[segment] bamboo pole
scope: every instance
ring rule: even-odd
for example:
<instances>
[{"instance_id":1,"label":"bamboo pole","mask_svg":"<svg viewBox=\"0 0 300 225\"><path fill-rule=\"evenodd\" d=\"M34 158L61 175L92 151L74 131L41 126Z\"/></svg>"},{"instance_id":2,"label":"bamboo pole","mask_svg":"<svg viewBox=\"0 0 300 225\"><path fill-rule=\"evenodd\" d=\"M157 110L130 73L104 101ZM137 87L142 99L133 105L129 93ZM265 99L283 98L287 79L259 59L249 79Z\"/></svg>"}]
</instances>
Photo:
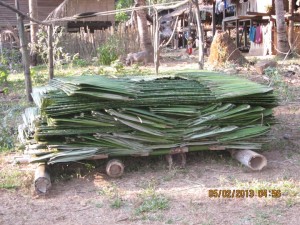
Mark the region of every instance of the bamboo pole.
<instances>
[{"instance_id":1,"label":"bamboo pole","mask_svg":"<svg viewBox=\"0 0 300 225\"><path fill-rule=\"evenodd\" d=\"M30 66L29 53L27 47L27 42L26 38L25 33L23 18L19 13L16 14L17 16L18 30L20 39L20 43L22 58L24 70L25 81L26 93L26 97L29 102L32 102L33 100L31 95L32 91L32 83L30 73ZM15 0L15 6L18 11L19 9L19 1L17 0Z\"/></svg>"},{"instance_id":2,"label":"bamboo pole","mask_svg":"<svg viewBox=\"0 0 300 225\"><path fill-rule=\"evenodd\" d=\"M49 25L48 28L48 55L49 71L49 80L50 80L54 78L54 67L53 50L53 29L52 25Z\"/></svg>"},{"instance_id":3,"label":"bamboo pole","mask_svg":"<svg viewBox=\"0 0 300 225\"><path fill-rule=\"evenodd\" d=\"M253 170L262 170L267 164L267 159L262 155L250 150L234 150L230 151L232 157L236 159L241 163L249 168Z\"/></svg>"}]
</instances>

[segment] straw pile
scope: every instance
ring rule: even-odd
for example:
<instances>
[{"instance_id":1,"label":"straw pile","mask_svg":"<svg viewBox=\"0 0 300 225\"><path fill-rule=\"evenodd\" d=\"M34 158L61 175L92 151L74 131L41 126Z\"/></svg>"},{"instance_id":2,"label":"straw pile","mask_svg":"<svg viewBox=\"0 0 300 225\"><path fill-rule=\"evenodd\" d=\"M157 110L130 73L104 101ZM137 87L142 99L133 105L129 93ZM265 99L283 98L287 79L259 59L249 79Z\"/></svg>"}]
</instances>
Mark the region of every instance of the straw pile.
<instances>
[{"instance_id":1,"label":"straw pile","mask_svg":"<svg viewBox=\"0 0 300 225\"><path fill-rule=\"evenodd\" d=\"M46 162L50 164L88 159L98 155L116 156L131 155L155 155L168 154L172 148L187 146L189 151L237 149L261 149L262 144L269 139L266 135L273 121L272 109L276 104L276 99L271 88L260 85L244 79L212 73L205 73L185 72L172 77L150 78L113 79L101 76L87 76L53 79L47 87L35 89L32 95L37 107L27 109L23 116L24 124L19 126L19 136L21 141L26 144L26 153L33 156L32 162Z\"/></svg>"}]
</instances>

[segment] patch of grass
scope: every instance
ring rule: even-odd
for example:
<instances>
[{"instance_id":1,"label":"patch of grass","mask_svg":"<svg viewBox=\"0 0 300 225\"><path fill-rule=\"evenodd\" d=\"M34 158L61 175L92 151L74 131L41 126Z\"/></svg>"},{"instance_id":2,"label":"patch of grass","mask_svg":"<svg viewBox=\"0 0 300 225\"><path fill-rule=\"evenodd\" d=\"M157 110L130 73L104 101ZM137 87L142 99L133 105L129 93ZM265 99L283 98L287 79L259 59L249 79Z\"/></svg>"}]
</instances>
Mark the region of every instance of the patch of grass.
<instances>
[{"instance_id":1,"label":"patch of grass","mask_svg":"<svg viewBox=\"0 0 300 225\"><path fill-rule=\"evenodd\" d=\"M143 199L142 204L136 209L136 213L139 214L149 212L156 212L160 210L164 210L169 208L169 201L166 197L162 195L155 194L144 198Z\"/></svg>"},{"instance_id":2,"label":"patch of grass","mask_svg":"<svg viewBox=\"0 0 300 225\"><path fill-rule=\"evenodd\" d=\"M98 192L99 195L108 197L110 198L114 198L118 196L119 194L119 193L118 189L114 183L111 183L113 184L107 186L101 187L101 188Z\"/></svg>"},{"instance_id":3,"label":"patch of grass","mask_svg":"<svg viewBox=\"0 0 300 225\"><path fill-rule=\"evenodd\" d=\"M102 208L103 207L103 203L101 202L97 202L96 204L95 202L95 207L98 208Z\"/></svg>"},{"instance_id":4,"label":"patch of grass","mask_svg":"<svg viewBox=\"0 0 300 225\"><path fill-rule=\"evenodd\" d=\"M122 199L118 196L114 198L110 205L111 208L117 209L121 208L121 207L123 204Z\"/></svg>"},{"instance_id":5,"label":"patch of grass","mask_svg":"<svg viewBox=\"0 0 300 225\"><path fill-rule=\"evenodd\" d=\"M285 82L281 73L277 68L269 67L264 70L266 76L268 76L270 80L269 86L275 87L274 88L276 93L281 97L283 101L287 101L292 100L292 95L293 97L291 90L289 89L289 85Z\"/></svg>"},{"instance_id":6,"label":"patch of grass","mask_svg":"<svg viewBox=\"0 0 300 225\"><path fill-rule=\"evenodd\" d=\"M1 101L0 110L0 152L4 152L8 151L13 150L16 145L17 133L18 126L21 122L21 114L24 110L25 106L24 102L20 101L10 101L9 99L2 102Z\"/></svg>"},{"instance_id":7,"label":"patch of grass","mask_svg":"<svg viewBox=\"0 0 300 225\"><path fill-rule=\"evenodd\" d=\"M267 214L267 213L260 210L261 211L257 211L255 215L254 221L253 221L255 225L269 225L274 224L274 221L270 221L270 215Z\"/></svg>"},{"instance_id":8,"label":"patch of grass","mask_svg":"<svg viewBox=\"0 0 300 225\"><path fill-rule=\"evenodd\" d=\"M146 213L151 212L156 212L161 210L165 210L169 208L169 199L164 196L164 195L156 193L156 182L158 182L154 179L151 179L148 183L147 187L145 188L139 196L141 200L141 204L139 206L135 211L137 215Z\"/></svg>"},{"instance_id":9,"label":"patch of grass","mask_svg":"<svg viewBox=\"0 0 300 225\"><path fill-rule=\"evenodd\" d=\"M29 174L24 174L24 172L22 172L17 168L13 166L6 166L0 170L0 189L15 189L23 187L29 189L29 188L31 185L33 177Z\"/></svg>"},{"instance_id":10,"label":"patch of grass","mask_svg":"<svg viewBox=\"0 0 300 225\"><path fill-rule=\"evenodd\" d=\"M120 195L119 190L115 184L113 183L114 184L104 187L102 187L98 192L99 195L107 197L110 199L110 207L114 209L118 209L122 207L124 205L124 201L122 199Z\"/></svg>"},{"instance_id":11,"label":"patch of grass","mask_svg":"<svg viewBox=\"0 0 300 225\"><path fill-rule=\"evenodd\" d=\"M272 194L275 189L275 191L280 191L275 193L280 193L280 195L279 199L282 199L286 201L287 205L296 204L296 203L300 203L300 185L299 181L295 181L291 179L287 180L285 179L279 180L281 179L276 179L278 180L271 182L269 181L265 181L253 180L249 182L243 182L236 180L235 181L235 185L237 189L251 189L255 191L256 192L255 196L257 196L259 190L267 190L268 196L272 197L273 198Z\"/></svg>"},{"instance_id":12,"label":"patch of grass","mask_svg":"<svg viewBox=\"0 0 300 225\"><path fill-rule=\"evenodd\" d=\"M179 171L178 172L179 168L177 167L173 167L170 171L166 172L162 179L164 181L170 181L175 178L176 178L177 175Z\"/></svg>"}]
</instances>

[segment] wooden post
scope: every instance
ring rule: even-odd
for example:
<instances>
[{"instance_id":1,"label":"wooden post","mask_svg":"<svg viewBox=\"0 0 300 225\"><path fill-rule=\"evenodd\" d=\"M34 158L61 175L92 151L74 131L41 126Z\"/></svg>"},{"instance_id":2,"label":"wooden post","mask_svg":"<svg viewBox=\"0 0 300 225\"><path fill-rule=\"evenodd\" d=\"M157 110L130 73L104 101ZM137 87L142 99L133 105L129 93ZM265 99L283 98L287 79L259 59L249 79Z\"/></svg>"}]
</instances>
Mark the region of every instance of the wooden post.
<instances>
[{"instance_id":1,"label":"wooden post","mask_svg":"<svg viewBox=\"0 0 300 225\"><path fill-rule=\"evenodd\" d=\"M189 1L189 8L188 23L188 38L191 37L191 24L192 10L192 5Z\"/></svg>"},{"instance_id":2,"label":"wooden post","mask_svg":"<svg viewBox=\"0 0 300 225\"><path fill-rule=\"evenodd\" d=\"M288 38L291 50L292 48L293 50L294 38L294 1L296 0L289 0L289 13L291 16L289 20L288 34Z\"/></svg>"},{"instance_id":3,"label":"wooden post","mask_svg":"<svg viewBox=\"0 0 300 225\"><path fill-rule=\"evenodd\" d=\"M244 45L246 48L247 44L247 24L248 23L244 22L244 26L243 30L244 34Z\"/></svg>"},{"instance_id":4,"label":"wooden post","mask_svg":"<svg viewBox=\"0 0 300 225\"><path fill-rule=\"evenodd\" d=\"M216 31L216 17L215 10L216 4L217 3L213 2L213 6L212 19L212 27L213 37L215 35Z\"/></svg>"},{"instance_id":5,"label":"wooden post","mask_svg":"<svg viewBox=\"0 0 300 225\"><path fill-rule=\"evenodd\" d=\"M27 47L27 41L26 39L24 26L23 17L18 14L16 14L17 16L18 30L19 34L21 51L22 55L22 59L24 70L25 81L26 93L26 97L29 102L32 102L33 100L31 95L32 91L32 85L30 73L30 66L29 53ZM18 11L19 9L19 1L17 0L15 0L15 6Z\"/></svg>"},{"instance_id":6,"label":"wooden post","mask_svg":"<svg viewBox=\"0 0 300 225\"><path fill-rule=\"evenodd\" d=\"M156 75L158 75L159 63L159 51L160 53L159 44L159 22L158 13L156 9L153 10L155 11L153 23L154 29L154 38L153 42L154 46L154 59L155 71Z\"/></svg>"},{"instance_id":7,"label":"wooden post","mask_svg":"<svg viewBox=\"0 0 300 225\"><path fill-rule=\"evenodd\" d=\"M38 24L31 21L30 24L30 37L31 45L32 45L30 53L31 59L31 64L32 66L36 66L37 64L37 57L36 46L37 40ZM38 18L38 13L37 0L29 0L29 13L30 17L34 18Z\"/></svg>"},{"instance_id":8,"label":"wooden post","mask_svg":"<svg viewBox=\"0 0 300 225\"><path fill-rule=\"evenodd\" d=\"M236 48L240 47L239 46L239 20L236 20Z\"/></svg>"},{"instance_id":9,"label":"wooden post","mask_svg":"<svg viewBox=\"0 0 300 225\"><path fill-rule=\"evenodd\" d=\"M202 24L201 20L200 15L199 3L198 0L194 0L193 2L195 6L196 10L196 16L198 29L199 35L198 33L199 41L199 51L198 49L199 55L199 62L198 60L199 68L200 70L204 68L204 37Z\"/></svg>"},{"instance_id":10,"label":"wooden post","mask_svg":"<svg viewBox=\"0 0 300 225\"><path fill-rule=\"evenodd\" d=\"M50 25L48 27L48 56L49 72L49 80L53 79L54 77L54 68L53 51L53 27L54 26Z\"/></svg>"}]
</instances>

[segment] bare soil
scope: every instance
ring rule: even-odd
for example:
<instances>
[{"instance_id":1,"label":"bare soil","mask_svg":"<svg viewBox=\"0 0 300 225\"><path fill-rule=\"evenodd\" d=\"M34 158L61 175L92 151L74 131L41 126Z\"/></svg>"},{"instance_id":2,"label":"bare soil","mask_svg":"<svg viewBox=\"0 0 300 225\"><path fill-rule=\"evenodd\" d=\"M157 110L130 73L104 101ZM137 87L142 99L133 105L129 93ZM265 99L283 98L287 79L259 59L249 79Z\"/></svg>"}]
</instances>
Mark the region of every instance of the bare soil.
<instances>
[{"instance_id":1,"label":"bare soil","mask_svg":"<svg viewBox=\"0 0 300 225\"><path fill-rule=\"evenodd\" d=\"M46 196L36 196L32 190L32 180L34 165L10 165L13 154L3 155L0 159L0 172L6 170L16 170L22 173L21 179L22 185L16 189L0 189L0 224L6 225L63 224L83 224L87 225L100 224L264 224L299 224L300 215L300 98L300 76L299 72L283 79L293 90L293 98L288 101L282 100L282 104L274 109L274 114L279 123L273 127L271 135L275 138L267 145L262 153L269 160L266 168L258 172L254 172L242 166L230 157L229 153L220 151L191 153L187 155L187 166L184 170L177 167L167 170L167 163L163 157L139 158L125 158L125 173L123 177L118 179L109 178L105 173L105 161L94 162L55 166L51 169L52 189ZM186 57L184 50L175 56L166 51L161 70L192 68L197 68L196 56ZM255 197L240 197L226 198L221 196L217 198L209 197L209 191L214 189L221 190L255 190ZM265 83L270 82L267 77L258 76L252 68L234 68L250 79ZM159 207L155 209L155 197L162 197L168 203L156 202ZM258 196L258 192L265 189L270 190L267 197ZM282 193L280 197L272 196L272 190L278 190ZM148 209L141 210L145 203L145 199L150 199Z\"/></svg>"}]
</instances>

